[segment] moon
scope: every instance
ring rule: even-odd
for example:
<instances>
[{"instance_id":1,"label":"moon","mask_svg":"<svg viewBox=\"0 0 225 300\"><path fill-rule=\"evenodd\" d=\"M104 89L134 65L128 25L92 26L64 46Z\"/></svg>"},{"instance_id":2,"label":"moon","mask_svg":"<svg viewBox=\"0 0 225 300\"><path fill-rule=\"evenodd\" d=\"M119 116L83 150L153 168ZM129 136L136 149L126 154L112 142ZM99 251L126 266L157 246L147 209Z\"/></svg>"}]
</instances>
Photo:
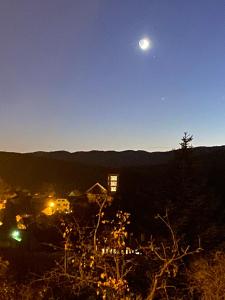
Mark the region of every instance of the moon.
<instances>
[{"instance_id":1,"label":"moon","mask_svg":"<svg viewBox=\"0 0 225 300\"><path fill-rule=\"evenodd\" d=\"M144 51L148 50L151 46L151 42L148 38L144 38L139 41L139 45L140 49Z\"/></svg>"}]
</instances>

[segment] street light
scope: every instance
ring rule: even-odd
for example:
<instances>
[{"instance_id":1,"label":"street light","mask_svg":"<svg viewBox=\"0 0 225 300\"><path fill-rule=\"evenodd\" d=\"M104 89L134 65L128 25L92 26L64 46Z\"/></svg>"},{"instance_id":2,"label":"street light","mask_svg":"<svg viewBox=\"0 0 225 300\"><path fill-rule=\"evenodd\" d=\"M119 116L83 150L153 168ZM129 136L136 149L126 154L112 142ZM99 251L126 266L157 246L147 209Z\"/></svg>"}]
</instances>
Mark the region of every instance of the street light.
<instances>
[{"instance_id":1,"label":"street light","mask_svg":"<svg viewBox=\"0 0 225 300\"><path fill-rule=\"evenodd\" d=\"M53 208L55 205L55 203L53 202L49 202L49 207Z\"/></svg>"},{"instance_id":2,"label":"street light","mask_svg":"<svg viewBox=\"0 0 225 300\"><path fill-rule=\"evenodd\" d=\"M19 230L13 230L10 235L12 239L17 240L15 241L21 242L22 240L21 234Z\"/></svg>"},{"instance_id":3,"label":"street light","mask_svg":"<svg viewBox=\"0 0 225 300\"><path fill-rule=\"evenodd\" d=\"M55 204L52 200L51 202L49 202L48 206L51 210L51 214L53 215L55 211L54 210Z\"/></svg>"}]
</instances>

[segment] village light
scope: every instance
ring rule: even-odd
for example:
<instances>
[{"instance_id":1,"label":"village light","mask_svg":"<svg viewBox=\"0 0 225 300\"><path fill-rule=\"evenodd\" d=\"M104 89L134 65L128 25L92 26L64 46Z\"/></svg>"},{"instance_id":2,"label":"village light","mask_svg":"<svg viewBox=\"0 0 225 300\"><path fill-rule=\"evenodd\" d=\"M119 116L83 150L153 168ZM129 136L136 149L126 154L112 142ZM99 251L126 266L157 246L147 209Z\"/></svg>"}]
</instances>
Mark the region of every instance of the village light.
<instances>
[{"instance_id":1,"label":"village light","mask_svg":"<svg viewBox=\"0 0 225 300\"><path fill-rule=\"evenodd\" d=\"M49 207L53 208L55 205L55 203L53 202L49 202Z\"/></svg>"},{"instance_id":2,"label":"village light","mask_svg":"<svg viewBox=\"0 0 225 300\"><path fill-rule=\"evenodd\" d=\"M108 177L108 190L112 193L113 193L117 192L118 188L118 184L119 176L118 174L109 174Z\"/></svg>"},{"instance_id":3,"label":"village light","mask_svg":"<svg viewBox=\"0 0 225 300\"><path fill-rule=\"evenodd\" d=\"M12 238L17 241L19 242L23 241L22 240L21 234L19 230L13 230L10 235L11 237Z\"/></svg>"}]
</instances>

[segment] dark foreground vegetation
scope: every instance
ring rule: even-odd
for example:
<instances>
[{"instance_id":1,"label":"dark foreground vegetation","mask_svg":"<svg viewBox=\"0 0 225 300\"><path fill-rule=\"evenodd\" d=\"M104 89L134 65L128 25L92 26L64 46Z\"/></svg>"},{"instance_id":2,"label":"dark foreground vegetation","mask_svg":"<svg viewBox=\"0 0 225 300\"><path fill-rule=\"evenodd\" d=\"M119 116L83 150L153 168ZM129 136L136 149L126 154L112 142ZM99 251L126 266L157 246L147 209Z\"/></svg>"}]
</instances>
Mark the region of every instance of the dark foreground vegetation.
<instances>
[{"instance_id":1,"label":"dark foreground vegetation","mask_svg":"<svg viewBox=\"0 0 225 300\"><path fill-rule=\"evenodd\" d=\"M3 225L1 226L0 299L168 299L225 299L225 246L224 242L225 222L225 151L223 147L210 149L204 148L196 149L191 147L192 137L185 133L180 144L180 149L169 153L167 159L163 158L162 163L139 164L135 161L134 166L116 164L115 168L103 164L99 167L89 162L89 165L66 158L50 157L43 153L24 155L2 153L0 157L1 171L1 198L9 187L17 192L17 198L11 200L2 214ZM33 203L32 195L37 192L48 193L53 191L60 196L65 196L73 189L84 190L97 181L106 186L105 178L108 172L116 172L120 174L120 190L113 198L99 197L95 203L72 200L73 213L44 216ZM27 223L21 241L13 241L7 238L15 226L15 217L19 214L28 214Z\"/></svg>"}]
</instances>

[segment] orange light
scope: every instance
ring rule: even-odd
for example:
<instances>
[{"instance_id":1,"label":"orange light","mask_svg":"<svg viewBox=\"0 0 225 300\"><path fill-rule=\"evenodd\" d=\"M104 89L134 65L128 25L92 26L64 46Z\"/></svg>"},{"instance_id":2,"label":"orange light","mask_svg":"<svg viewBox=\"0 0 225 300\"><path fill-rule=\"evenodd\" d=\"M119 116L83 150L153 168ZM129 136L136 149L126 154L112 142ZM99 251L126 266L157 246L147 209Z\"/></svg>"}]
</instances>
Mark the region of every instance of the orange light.
<instances>
[{"instance_id":1,"label":"orange light","mask_svg":"<svg viewBox=\"0 0 225 300\"><path fill-rule=\"evenodd\" d=\"M53 208L55 205L55 203L53 202L49 202L49 207Z\"/></svg>"}]
</instances>

